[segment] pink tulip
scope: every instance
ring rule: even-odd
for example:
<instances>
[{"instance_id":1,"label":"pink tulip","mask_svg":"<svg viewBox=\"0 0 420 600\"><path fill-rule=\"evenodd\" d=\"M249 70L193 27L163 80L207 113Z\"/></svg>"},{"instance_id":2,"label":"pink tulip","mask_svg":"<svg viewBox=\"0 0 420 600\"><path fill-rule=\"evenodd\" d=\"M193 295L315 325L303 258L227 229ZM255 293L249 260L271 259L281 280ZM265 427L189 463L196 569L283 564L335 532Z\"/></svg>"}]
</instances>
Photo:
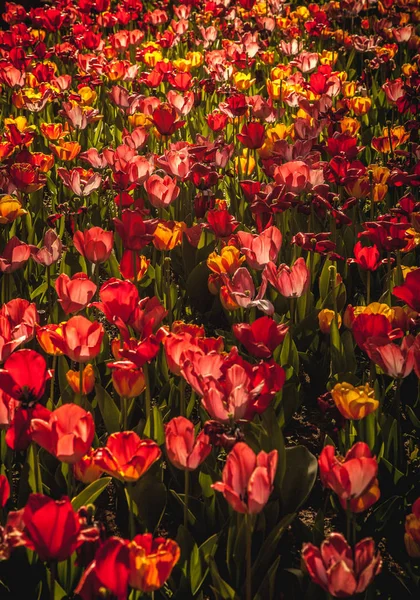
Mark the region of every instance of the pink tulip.
<instances>
[{"instance_id":1,"label":"pink tulip","mask_svg":"<svg viewBox=\"0 0 420 600\"><path fill-rule=\"evenodd\" d=\"M308 289L310 282L310 272L307 267L304 259L300 257L295 262L291 268L285 264L282 264L277 268L273 262L268 263L264 271L263 276L279 293L288 298L294 298L301 297Z\"/></svg>"},{"instance_id":2,"label":"pink tulip","mask_svg":"<svg viewBox=\"0 0 420 600\"><path fill-rule=\"evenodd\" d=\"M365 344L365 350L372 361L379 366L385 373L394 378L404 378L411 374L414 367L415 359L414 353L415 349L413 336L406 336L403 340L401 346L391 342L386 338L379 338L371 337Z\"/></svg>"},{"instance_id":3,"label":"pink tulip","mask_svg":"<svg viewBox=\"0 0 420 600\"><path fill-rule=\"evenodd\" d=\"M179 195L180 189L171 177L167 176L162 178L156 174L149 177L144 183L144 187L148 195L148 198L151 204L156 208L166 208L174 202Z\"/></svg>"},{"instance_id":4,"label":"pink tulip","mask_svg":"<svg viewBox=\"0 0 420 600\"><path fill-rule=\"evenodd\" d=\"M169 460L175 466L180 469L192 471L196 469L207 457L211 451L211 444L208 436L202 430L196 437L193 423L183 416L172 419L165 427L165 432L166 448Z\"/></svg>"},{"instance_id":5,"label":"pink tulip","mask_svg":"<svg viewBox=\"0 0 420 600\"><path fill-rule=\"evenodd\" d=\"M58 297L58 301L66 314L78 312L86 307L92 299L96 291L97 287L89 278L85 273L77 273L71 278L63 272L57 279L55 283L55 287Z\"/></svg>"},{"instance_id":6,"label":"pink tulip","mask_svg":"<svg viewBox=\"0 0 420 600\"><path fill-rule=\"evenodd\" d=\"M62 243L60 238L54 230L50 229L45 233L44 240L44 245L40 248L32 249L32 257L38 264L42 264L45 266L49 266L58 261L62 254Z\"/></svg>"},{"instance_id":7,"label":"pink tulip","mask_svg":"<svg viewBox=\"0 0 420 600\"><path fill-rule=\"evenodd\" d=\"M14 235L7 243L0 258L0 271L4 273L11 273L24 266L30 257L31 255L32 247L21 241Z\"/></svg>"},{"instance_id":8,"label":"pink tulip","mask_svg":"<svg viewBox=\"0 0 420 600\"><path fill-rule=\"evenodd\" d=\"M64 168L59 168L58 173L63 181L65 186L69 188L76 196L85 197L89 195L100 187L102 179L99 173L95 173L92 169L87 171L79 167L68 171Z\"/></svg>"},{"instance_id":9,"label":"pink tulip","mask_svg":"<svg viewBox=\"0 0 420 600\"><path fill-rule=\"evenodd\" d=\"M261 270L267 264L271 261L276 262L282 241L282 237L281 233L277 227L271 226L258 235L253 234L241 231L237 233L241 246L241 252L246 255L247 262L251 269Z\"/></svg>"},{"instance_id":10,"label":"pink tulip","mask_svg":"<svg viewBox=\"0 0 420 600\"><path fill-rule=\"evenodd\" d=\"M212 485L213 489L222 492L225 498L235 511L241 513L256 514L262 511L268 500L273 490L273 483L277 467L278 453L276 449L268 453L261 451L257 456L247 444L239 441L228 455L222 475L222 482L218 482Z\"/></svg>"},{"instance_id":11,"label":"pink tulip","mask_svg":"<svg viewBox=\"0 0 420 600\"><path fill-rule=\"evenodd\" d=\"M382 560L380 554L375 551L375 544L372 538L365 538L356 544L353 551L341 533L331 533L319 548L310 543L304 545L302 551L302 558L306 568L312 580L324 590L334 597L345 598L364 592L382 568Z\"/></svg>"},{"instance_id":12,"label":"pink tulip","mask_svg":"<svg viewBox=\"0 0 420 600\"><path fill-rule=\"evenodd\" d=\"M76 231L73 237L73 243L78 252L88 260L93 263L104 263L109 257L113 248L113 232L106 231L99 227L93 227L84 231Z\"/></svg>"}]
</instances>

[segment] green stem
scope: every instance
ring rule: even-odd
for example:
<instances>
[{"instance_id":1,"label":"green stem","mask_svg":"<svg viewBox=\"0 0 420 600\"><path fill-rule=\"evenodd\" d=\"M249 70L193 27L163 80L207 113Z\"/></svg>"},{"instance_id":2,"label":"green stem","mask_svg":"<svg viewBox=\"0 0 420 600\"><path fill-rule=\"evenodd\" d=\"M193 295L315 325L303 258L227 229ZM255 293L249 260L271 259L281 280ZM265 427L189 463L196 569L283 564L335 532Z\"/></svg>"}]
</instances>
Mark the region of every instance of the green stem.
<instances>
[{"instance_id":1,"label":"green stem","mask_svg":"<svg viewBox=\"0 0 420 600\"><path fill-rule=\"evenodd\" d=\"M127 397L123 396L121 398L121 423L122 431L127 431L128 427L128 401Z\"/></svg>"},{"instance_id":2,"label":"green stem","mask_svg":"<svg viewBox=\"0 0 420 600\"><path fill-rule=\"evenodd\" d=\"M186 383L185 379L181 376L179 389L180 391L180 415L182 416L186 416L186 410L185 391Z\"/></svg>"},{"instance_id":3,"label":"green stem","mask_svg":"<svg viewBox=\"0 0 420 600\"><path fill-rule=\"evenodd\" d=\"M368 270L367 273L367 298L366 300L368 306L370 304L371 290L371 271Z\"/></svg>"},{"instance_id":4,"label":"green stem","mask_svg":"<svg viewBox=\"0 0 420 600\"><path fill-rule=\"evenodd\" d=\"M135 519L133 507L133 499L131 494L130 493L130 489L131 487L129 483L127 483L126 492L127 501L129 514L129 535L130 539L134 538L136 533L135 528Z\"/></svg>"},{"instance_id":5,"label":"green stem","mask_svg":"<svg viewBox=\"0 0 420 600\"><path fill-rule=\"evenodd\" d=\"M250 518L251 518L249 514L245 514L246 542L246 600L252 600L252 558L251 554L252 544L252 530Z\"/></svg>"},{"instance_id":6,"label":"green stem","mask_svg":"<svg viewBox=\"0 0 420 600\"><path fill-rule=\"evenodd\" d=\"M50 566L50 599L53 600L55 599L55 591L56 571L56 563L51 561Z\"/></svg>"},{"instance_id":7,"label":"green stem","mask_svg":"<svg viewBox=\"0 0 420 600\"><path fill-rule=\"evenodd\" d=\"M145 403L146 420L147 422L150 418L151 414L151 403L150 382L148 369L148 365L146 361L143 367L143 369L145 380Z\"/></svg>"},{"instance_id":8,"label":"green stem","mask_svg":"<svg viewBox=\"0 0 420 600\"><path fill-rule=\"evenodd\" d=\"M189 490L189 475L190 475L188 470L185 470L184 489L184 526L187 530L188 528L188 510Z\"/></svg>"},{"instance_id":9,"label":"green stem","mask_svg":"<svg viewBox=\"0 0 420 600\"><path fill-rule=\"evenodd\" d=\"M43 493L42 479L40 475L40 469L39 465L38 454L36 445L33 441L30 446L29 452L32 453L35 483L35 488L34 492L39 493Z\"/></svg>"},{"instance_id":10,"label":"green stem","mask_svg":"<svg viewBox=\"0 0 420 600\"><path fill-rule=\"evenodd\" d=\"M83 363L80 363L79 366L79 389L80 395L82 398L83 394L83 374L84 368Z\"/></svg>"},{"instance_id":11,"label":"green stem","mask_svg":"<svg viewBox=\"0 0 420 600\"><path fill-rule=\"evenodd\" d=\"M50 394L49 399L52 409L54 406L54 401L53 403L54 396L55 376L56 367L57 363L57 355L54 355L53 358L52 365L52 369L53 373L50 382Z\"/></svg>"}]
</instances>

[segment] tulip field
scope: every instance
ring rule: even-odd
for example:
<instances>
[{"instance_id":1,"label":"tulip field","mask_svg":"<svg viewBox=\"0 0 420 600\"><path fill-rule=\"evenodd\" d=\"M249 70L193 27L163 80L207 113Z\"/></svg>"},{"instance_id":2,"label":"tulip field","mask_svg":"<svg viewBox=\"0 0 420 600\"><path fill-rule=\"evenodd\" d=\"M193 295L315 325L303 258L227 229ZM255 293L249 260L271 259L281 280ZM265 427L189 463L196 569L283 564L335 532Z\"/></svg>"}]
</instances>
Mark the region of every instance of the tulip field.
<instances>
[{"instance_id":1,"label":"tulip field","mask_svg":"<svg viewBox=\"0 0 420 600\"><path fill-rule=\"evenodd\" d=\"M55 0L32 8L5 2L0 36L0 600L244 600L419 599L420 582L420 0L261 0Z\"/></svg>"}]
</instances>

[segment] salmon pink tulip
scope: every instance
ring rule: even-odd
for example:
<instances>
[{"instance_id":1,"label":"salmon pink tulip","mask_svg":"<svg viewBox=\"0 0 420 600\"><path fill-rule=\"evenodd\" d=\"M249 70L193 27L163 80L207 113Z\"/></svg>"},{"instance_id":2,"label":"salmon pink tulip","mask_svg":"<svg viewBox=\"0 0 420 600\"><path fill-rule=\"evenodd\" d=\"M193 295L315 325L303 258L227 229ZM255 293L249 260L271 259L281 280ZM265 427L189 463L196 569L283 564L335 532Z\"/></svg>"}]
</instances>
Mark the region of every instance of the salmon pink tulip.
<instances>
[{"instance_id":1,"label":"salmon pink tulip","mask_svg":"<svg viewBox=\"0 0 420 600\"><path fill-rule=\"evenodd\" d=\"M202 430L196 437L193 423L187 418L181 416L173 418L166 426L165 431L166 449L170 462L175 466L180 469L192 471L196 469L207 457L211 451L211 444L208 436Z\"/></svg>"},{"instance_id":2,"label":"salmon pink tulip","mask_svg":"<svg viewBox=\"0 0 420 600\"><path fill-rule=\"evenodd\" d=\"M63 323L60 332L51 332L51 339L56 346L68 357L76 362L85 363L93 359L99 354L104 334L104 329L101 323L93 322L82 316L74 316L68 321Z\"/></svg>"},{"instance_id":3,"label":"salmon pink tulip","mask_svg":"<svg viewBox=\"0 0 420 600\"><path fill-rule=\"evenodd\" d=\"M58 297L58 301L66 314L78 312L87 306L95 294L97 287L89 278L85 273L77 273L70 278L66 273L62 273L56 280L55 287Z\"/></svg>"},{"instance_id":4,"label":"salmon pink tulip","mask_svg":"<svg viewBox=\"0 0 420 600\"><path fill-rule=\"evenodd\" d=\"M113 232L105 231L99 227L93 227L84 231L76 231L73 237L74 246L81 255L92 263L104 263L109 257L113 248Z\"/></svg>"},{"instance_id":5,"label":"salmon pink tulip","mask_svg":"<svg viewBox=\"0 0 420 600\"><path fill-rule=\"evenodd\" d=\"M269 262L266 267L263 275L267 280L279 293L288 298L297 298L305 294L310 284L310 271L306 265L305 261L302 257L297 259L291 268L285 264L281 264L278 268L273 262Z\"/></svg>"}]
</instances>

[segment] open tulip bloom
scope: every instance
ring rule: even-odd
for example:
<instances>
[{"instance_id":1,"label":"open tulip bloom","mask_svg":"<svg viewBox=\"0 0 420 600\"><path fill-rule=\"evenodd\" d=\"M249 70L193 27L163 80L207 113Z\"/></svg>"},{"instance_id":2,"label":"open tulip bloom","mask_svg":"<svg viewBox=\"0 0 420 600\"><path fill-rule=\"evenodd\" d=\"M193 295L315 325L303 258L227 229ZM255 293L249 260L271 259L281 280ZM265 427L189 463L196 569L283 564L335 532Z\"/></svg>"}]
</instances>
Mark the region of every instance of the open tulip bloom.
<instances>
[{"instance_id":1,"label":"open tulip bloom","mask_svg":"<svg viewBox=\"0 0 420 600\"><path fill-rule=\"evenodd\" d=\"M2 3L0 49L0 597L139 600L202 599L381 598L418 597L420 546L419 463L420 433L420 10L416 0L345 1L223 0L40 0Z\"/></svg>"}]
</instances>

